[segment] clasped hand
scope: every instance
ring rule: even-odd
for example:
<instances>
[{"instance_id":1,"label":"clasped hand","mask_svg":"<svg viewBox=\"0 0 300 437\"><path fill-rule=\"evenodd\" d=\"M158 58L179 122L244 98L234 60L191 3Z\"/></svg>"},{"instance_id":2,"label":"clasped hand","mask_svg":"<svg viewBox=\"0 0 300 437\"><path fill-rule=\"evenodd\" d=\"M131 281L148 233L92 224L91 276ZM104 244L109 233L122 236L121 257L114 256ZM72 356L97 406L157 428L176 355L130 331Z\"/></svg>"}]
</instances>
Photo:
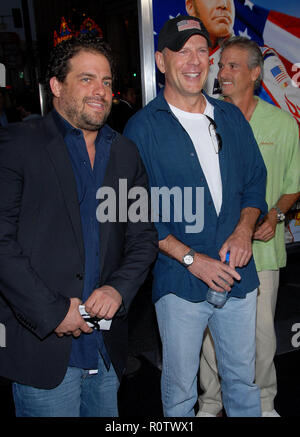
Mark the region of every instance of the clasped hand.
<instances>
[{"instance_id":1,"label":"clasped hand","mask_svg":"<svg viewBox=\"0 0 300 437\"><path fill-rule=\"evenodd\" d=\"M273 238L275 235L277 223L277 219L276 210L274 214L273 209L271 214L271 210L267 215L264 220L259 223L254 233L253 238L256 240L258 240L266 242Z\"/></svg>"},{"instance_id":2,"label":"clasped hand","mask_svg":"<svg viewBox=\"0 0 300 437\"><path fill-rule=\"evenodd\" d=\"M193 264L188 269L192 274L205 282L208 286L217 291L221 292L225 290L229 292L234 283L234 280L241 281L241 277L235 269L237 267L243 267L248 263L252 255L251 237L251 233L245 229L240 228L234 231L232 235L226 240L219 251L220 261L214 259L206 255L202 254L196 253ZM229 265L225 264L226 255L228 251L230 252Z\"/></svg>"},{"instance_id":3,"label":"clasped hand","mask_svg":"<svg viewBox=\"0 0 300 437\"><path fill-rule=\"evenodd\" d=\"M112 319L122 304L122 298L119 292L111 286L103 285L105 286L95 289L88 299L84 303L87 314L88 312L93 317ZM80 299L76 298L70 298L70 306L67 314L62 322L57 327L54 331L59 337L66 335L72 335L76 337L80 336L82 332L85 333L90 333L94 331L84 320L79 311L79 306L82 303Z\"/></svg>"}]
</instances>

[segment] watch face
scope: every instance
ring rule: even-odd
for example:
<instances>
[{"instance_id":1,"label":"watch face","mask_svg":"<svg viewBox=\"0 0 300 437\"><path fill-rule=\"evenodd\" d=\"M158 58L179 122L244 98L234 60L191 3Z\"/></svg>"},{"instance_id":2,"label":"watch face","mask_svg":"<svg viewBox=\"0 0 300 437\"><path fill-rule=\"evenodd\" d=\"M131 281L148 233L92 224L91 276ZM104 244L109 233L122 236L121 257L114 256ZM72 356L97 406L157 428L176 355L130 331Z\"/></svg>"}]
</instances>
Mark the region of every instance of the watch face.
<instances>
[{"instance_id":1,"label":"watch face","mask_svg":"<svg viewBox=\"0 0 300 437\"><path fill-rule=\"evenodd\" d=\"M277 222L283 222L285 219L285 214L277 207L273 208L277 211Z\"/></svg>"},{"instance_id":2,"label":"watch face","mask_svg":"<svg viewBox=\"0 0 300 437\"><path fill-rule=\"evenodd\" d=\"M184 259L184 263L188 265L191 265L193 262L193 256L191 255L187 255L182 259Z\"/></svg>"}]
</instances>

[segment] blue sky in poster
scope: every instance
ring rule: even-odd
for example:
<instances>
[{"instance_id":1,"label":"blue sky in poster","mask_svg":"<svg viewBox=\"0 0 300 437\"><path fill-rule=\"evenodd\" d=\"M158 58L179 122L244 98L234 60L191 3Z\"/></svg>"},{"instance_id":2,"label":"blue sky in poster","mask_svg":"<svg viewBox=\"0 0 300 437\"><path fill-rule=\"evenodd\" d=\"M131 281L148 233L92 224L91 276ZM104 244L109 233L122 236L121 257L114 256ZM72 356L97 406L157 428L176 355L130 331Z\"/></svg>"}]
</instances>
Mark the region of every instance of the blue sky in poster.
<instances>
[{"instance_id":1,"label":"blue sky in poster","mask_svg":"<svg viewBox=\"0 0 300 437\"><path fill-rule=\"evenodd\" d=\"M300 4L299 0L253 0L253 3L263 7L267 9L271 9L288 14L294 16L300 17Z\"/></svg>"}]
</instances>

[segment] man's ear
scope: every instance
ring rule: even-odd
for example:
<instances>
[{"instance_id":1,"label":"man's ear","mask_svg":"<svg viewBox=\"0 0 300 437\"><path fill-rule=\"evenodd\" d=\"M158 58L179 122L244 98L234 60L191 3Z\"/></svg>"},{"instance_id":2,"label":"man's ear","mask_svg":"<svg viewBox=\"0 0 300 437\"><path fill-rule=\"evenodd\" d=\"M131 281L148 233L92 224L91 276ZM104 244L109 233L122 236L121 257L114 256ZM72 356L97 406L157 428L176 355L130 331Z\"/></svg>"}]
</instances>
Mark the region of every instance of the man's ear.
<instances>
[{"instance_id":1,"label":"man's ear","mask_svg":"<svg viewBox=\"0 0 300 437\"><path fill-rule=\"evenodd\" d=\"M52 92L55 97L60 97L61 88L61 84L56 77L52 77L50 80L49 84Z\"/></svg>"},{"instance_id":2,"label":"man's ear","mask_svg":"<svg viewBox=\"0 0 300 437\"><path fill-rule=\"evenodd\" d=\"M251 76L254 83L257 80L261 73L261 67L259 66L257 66L253 68L251 72Z\"/></svg>"},{"instance_id":3,"label":"man's ear","mask_svg":"<svg viewBox=\"0 0 300 437\"><path fill-rule=\"evenodd\" d=\"M195 16L195 11L193 3L193 0L186 0L185 2L186 10L188 14L188 15L193 16Z\"/></svg>"},{"instance_id":4,"label":"man's ear","mask_svg":"<svg viewBox=\"0 0 300 437\"><path fill-rule=\"evenodd\" d=\"M162 52L156 51L155 54L155 58L157 67L160 71L160 72L164 74L165 72L165 70L164 57Z\"/></svg>"}]
</instances>

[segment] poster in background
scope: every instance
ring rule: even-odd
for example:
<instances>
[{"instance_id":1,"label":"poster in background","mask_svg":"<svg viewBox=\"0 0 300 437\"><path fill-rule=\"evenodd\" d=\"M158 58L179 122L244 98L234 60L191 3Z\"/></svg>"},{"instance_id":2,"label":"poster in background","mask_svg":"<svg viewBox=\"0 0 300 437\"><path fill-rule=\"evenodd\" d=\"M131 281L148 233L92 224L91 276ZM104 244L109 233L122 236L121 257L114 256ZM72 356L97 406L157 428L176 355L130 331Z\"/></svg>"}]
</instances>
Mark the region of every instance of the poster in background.
<instances>
[{"instance_id":1,"label":"poster in background","mask_svg":"<svg viewBox=\"0 0 300 437\"><path fill-rule=\"evenodd\" d=\"M300 210L296 210L298 211L295 211L291 220L289 220L288 224L285 229L285 242L288 243L296 243L300 242Z\"/></svg>"},{"instance_id":2,"label":"poster in background","mask_svg":"<svg viewBox=\"0 0 300 437\"><path fill-rule=\"evenodd\" d=\"M240 35L254 40L260 45L264 58L264 79L258 93L263 99L291 113L300 126L300 17L300 0L288 0L284 2L272 1L272 9L267 9L258 5L255 1L243 0L194 0L198 5L201 14L201 4L206 3L205 8L213 7L217 8L221 4L226 5L228 20L233 23L229 27L230 34ZM154 46L156 50L158 34L164 22L170 18L175 17L179 14L187 15L186 0L153 0ZM219 89L217 80L218 64L220 48L218 44L210 51L210 72L206 87L208 94L214 97L218 97ZM158 89L163 83L163 78L158 75L157 80ZM283 12L285 4L289 14ZM205 16L199 18L205 23ZM281 11L275 10L277 6ZM263 0L259 0L260 5Z\"/></svg>"}]
</instances>

